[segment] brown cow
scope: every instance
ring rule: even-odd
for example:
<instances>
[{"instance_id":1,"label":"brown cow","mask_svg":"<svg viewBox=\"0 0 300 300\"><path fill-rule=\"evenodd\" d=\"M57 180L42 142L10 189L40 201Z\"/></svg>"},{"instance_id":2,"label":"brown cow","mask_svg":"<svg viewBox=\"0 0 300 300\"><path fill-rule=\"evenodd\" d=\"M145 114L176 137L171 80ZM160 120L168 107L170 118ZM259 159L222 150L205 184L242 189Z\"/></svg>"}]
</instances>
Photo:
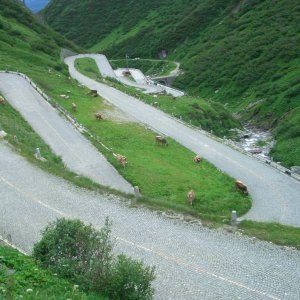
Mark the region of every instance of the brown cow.
<instances>
[{"instance_id":1,"label":"brown cow","mask_svg":"<svg viewBox=\"0 0 300 300\"><path fill-rule=\"evenodd\" d=\"M196 155L193 159L195 163L201 163L199 162L203 159L202 158L200 155Z\"/></svg>"},{"instance_id":2,"label":"brown cow","mask_svg":"<svg viewBox=\"0 0 300 300\"><path fill-rule=\"evenodd\" d=\"M126 166L127 162L127 158L125 156L118 154L115 155L116 158L123 167L124 169Z\"/></svg>"},{"instance_id":3,"label":"brown cow","mask_svg":"<svg viewBox=\"0 0 300 300\"><path fill-rule=\"evenodd\" d=\"M73 112L76 112L77 110L77 105L74 103L72 103L72 108Z\"/></svg>"},{"instance_id":4,"label":"brown cow","mask_svg":"<svg viewBox=\"0 0 300 300\"><path fill-rule=\"evenodd\" d=\"M154 138L156 139L156 143L160 145L163 145L168 146L168 143L166 137L165 137L158 135Z\"/></svg>"},{"instance_id":5,"label":"brown cow","mask_svg":"<svg viewBox=\"0 0 300 300\"><path fill-rule=\"evenodd\" d=\"M5 100L1 95L0 97L0 105L3 104L5 104Z\"/></svg>"},{"instance_id":6,"label":"brown cow","mask_svg":"<svg viewBox=\"0 0 300 300\"><path fill-rule=\"evenodd\" d=\"M89 95L94 96L92 97L97 97L98 95L98 94L97 90L90 90Z\"/></svg>"},{"instance_id":7,"label":"brown cow","mask_svg":"<svg viewBox=\"0 0 300 300\"><path fill-rule=\"evenodd\" d=\"M194 190L190 190L187 194L187 200L191 206L192 204L193 206L194 199L195 201L195 195L196 197Z\"/></svg>"},{"instance_id":8,"label":"brown cow","mask_svg":"<svg viewBox=\"0 0 300 300\"><path fill-rule=\"evenodd\" d=\"M95 116L97 120L102 120L103 119L101 113L97 112L96 114L95 112Z\"/></svg>"},{"instance_id":9,"label":"brown cow","mask_svg":"<svg viewBox=\"0 0 300 300\"><path fill-rule=\"evenodd\" d=\"M242 182L238 180L236 180L235 183L236 188L241 191L246 195L248 195L248 190L246 185Z\"/></svg>"}]
</instances>

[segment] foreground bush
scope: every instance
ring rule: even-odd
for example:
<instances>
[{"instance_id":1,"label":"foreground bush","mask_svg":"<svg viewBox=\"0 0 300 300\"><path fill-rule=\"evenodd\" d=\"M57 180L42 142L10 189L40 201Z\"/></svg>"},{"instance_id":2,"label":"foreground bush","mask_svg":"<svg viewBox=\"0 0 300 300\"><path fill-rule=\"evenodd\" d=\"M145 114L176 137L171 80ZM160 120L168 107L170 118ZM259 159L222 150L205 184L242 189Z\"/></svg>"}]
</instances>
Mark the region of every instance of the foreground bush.
<instances>
[{"instance_id":1,"label":"foreground bush","mask_svg":"<svg viewBox=\"0 0 300 300\"><path fill-rule=\"evenodd\" d=\"M146 267L142 263L122 255L115 258L112 252L113 246L111 235L111 222L107 219L103 228L99 231L95 230L92 226L86 225L79 220L72 220L60 219L47 226L43 233L41 241L36 244L34 248L33 254L35 258L42 266L47 268L61 276L70 280L79 285L83 290L94 291L100 293L104 293L112 299L151 299L153 294L151 283L154 279L154 268Z\"/></svg>"},{"instance_id":2,"label":"foreground bush","mask_svg":"<svg viewBox=\"0 0 300 300\"><path fill-rule=\"evenodd\" d=\"M114 264L111 275L110 282L106 291L107 295L112 299L119 299L117 300L128 299L134 300L143 299L151 299L153 291L150 284L154 278L154 272L153 268L149 267L145 267L142 262L136 261L123 255L120 255Z\"/></svg>"}]
</instances>

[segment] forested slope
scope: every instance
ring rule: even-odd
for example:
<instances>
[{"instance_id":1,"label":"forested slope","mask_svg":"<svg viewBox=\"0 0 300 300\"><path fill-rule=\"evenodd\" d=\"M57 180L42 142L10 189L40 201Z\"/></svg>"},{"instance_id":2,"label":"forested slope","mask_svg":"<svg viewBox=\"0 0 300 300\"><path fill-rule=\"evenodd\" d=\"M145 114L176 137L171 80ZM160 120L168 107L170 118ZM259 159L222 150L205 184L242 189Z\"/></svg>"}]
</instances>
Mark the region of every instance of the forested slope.
<instances>
[{"instance_id":1,"label":"forested slope","mask_svg":"<svg viewBox=\"0 0 300 300\"><path fill-rule=\"evenodd\" d=\"M288 165L300 164L300 132L299 117L300 95L300 2L296 0L170 0L137 1L125 0L120 1L70 0L53 0L44 13L47 22L54 28L80 44L105 53L111 58L124 58L127 53L131 57L156 58L161 50L166 50L170 58L181 62L184 73L174 84L190 93L220 101L246 121L251 120L255 125L273 129L279 143L273 151L274 157Z\"/></svg>"}]
</instances>

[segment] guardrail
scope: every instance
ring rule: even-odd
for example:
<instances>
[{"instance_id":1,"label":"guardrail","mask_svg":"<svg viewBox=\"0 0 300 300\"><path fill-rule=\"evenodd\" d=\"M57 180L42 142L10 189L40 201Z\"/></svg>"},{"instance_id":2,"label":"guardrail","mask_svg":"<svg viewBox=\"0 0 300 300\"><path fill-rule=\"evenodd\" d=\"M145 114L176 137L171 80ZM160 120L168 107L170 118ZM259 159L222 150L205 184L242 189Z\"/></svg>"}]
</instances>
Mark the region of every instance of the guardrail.
<instances>
[{"instance_id":1,"label":"guardrail","mask_svg":"<svg viewBox=\"0 0 300 300\"><path fill-rule=\"evenodd\" d=\"M222 139L200 128L186 122L171 115L167 115L172 119L182 124L200 132L210 138L216 141L226 145L237 151L268 165L273 168L299 181L300 181L300 175L294 173L289 169L282 166L272 161L257 155L249 153L236 145L231 141ZM86 132L89 136L91 138L98 143L104 148L110 152L114 153L112 149L108 147L99 140L99 137L95 137L81 124L73 117L69 113L50 97L43 92L28 76L24 74L19 72L9 71L0 71L0 73L8 73L17 75L22 77L29 82L32 87L53 107L67 118L79 132L83 133ZM144 123L145 126L155 132L160 134L164 134L151 126Z\"/></svg>"}]
</instances>

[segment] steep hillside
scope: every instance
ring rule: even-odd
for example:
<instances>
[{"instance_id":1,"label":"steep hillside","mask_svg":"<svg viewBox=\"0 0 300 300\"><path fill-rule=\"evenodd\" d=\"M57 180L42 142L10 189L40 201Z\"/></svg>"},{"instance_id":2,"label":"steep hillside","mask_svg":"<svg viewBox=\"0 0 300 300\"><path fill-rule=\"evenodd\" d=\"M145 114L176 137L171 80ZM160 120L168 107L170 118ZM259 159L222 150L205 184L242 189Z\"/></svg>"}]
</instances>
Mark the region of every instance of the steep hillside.
<instances>
[{"instance_id":1,"label":"steep hillside","mask_svg":"<svg viewBox=\"0 0 300 300\"><path fill-rule=\"evenodd\" d=\"M145 1L119 0L108 1L106 0L86 0L82 1L74 0L52 0L43 13L45 19L51 27L63 34L80 45L88 47L92 46L108 35L122 23L122 31L127 32L135 26L153 10L157 10L161 6L161 2L166 2L161 0ZM171 4L170 0L167 1Z\"/></svg>"},{"instance_id":2,"label":"steep hillside","mask_svg":"<svg viewBox=\"0 0 300 300\"><path fill-rule=\"evenodd\" d=\"M121 1L69 0L54 0L45 11L45 18L51 26L82 45L92 46L92 50L104 52L111 58L124 58L127 53L131 57L157 58L160 51L166 50L170 58L181 62L185 74L176 80L175 85L194 94L220 101L246 121L251 120L255 125L267 128L273 128L278 144L273 152L276 158L280 156L282 161L287 165L300 164L300 131L297 124L300 102L300 58L300 2L296 0L185 0L136 1L126 0ZM281 149L292 157L278 155L277 149ZM284 128L285 135L280 128Z\"/></svg>"},{"instance_id":3,"label":"steep hillside","mask_svg":"<svg viewBox=\"0 0 300 300\"><path fill-rule=\"evenodd\" d=\"M0 69L18 70L30 74L34 72L40 72L38 78L45 77L44 73L47 68L52 68L58 71L67 71L66 67L60 62L60 54L61 48L68 48L77 51L81 50L75 46L59 34L37 22L32 14L17 0L0 0Z\"/></svg>"}]
</instances>

